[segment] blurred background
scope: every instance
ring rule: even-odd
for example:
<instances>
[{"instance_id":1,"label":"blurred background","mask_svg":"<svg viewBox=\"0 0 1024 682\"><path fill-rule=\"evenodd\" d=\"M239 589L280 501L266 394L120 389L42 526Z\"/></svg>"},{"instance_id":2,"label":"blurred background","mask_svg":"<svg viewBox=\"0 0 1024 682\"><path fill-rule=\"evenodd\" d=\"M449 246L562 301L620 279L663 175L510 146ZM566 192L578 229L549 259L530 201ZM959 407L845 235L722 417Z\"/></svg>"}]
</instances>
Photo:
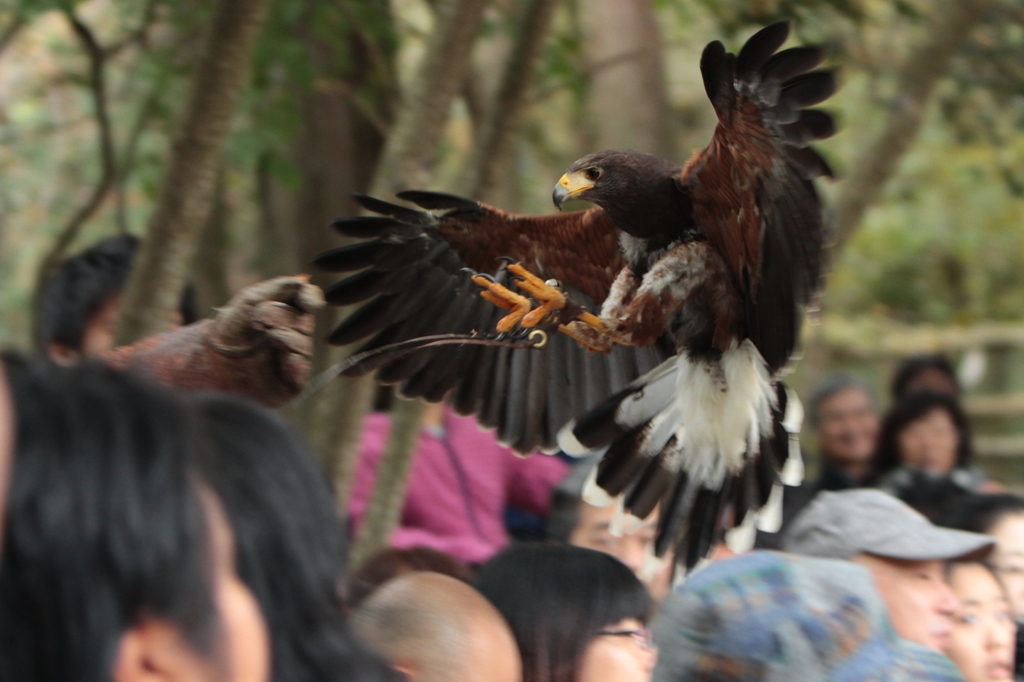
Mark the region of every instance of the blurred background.
<instances>
[{"instance_id":1,"label":"blurred background","mask_svg":"<svg viewBox=\"0 0 1024 682\"><path fill-rule=\"evenodd\" d=\"M1024 477L1024 3L1012 0L269 0L216 175L210 210L189 273L204 312L222 304L241 286L275 275L308 271L311 256L342 241L327 226L332 219L355 212L349 193L417 186L460 192L514 211L549 212L552 184L573 160L598 148L629 147L683 161L709 140L715 120L699 76L699 56L706 42L720 38L733 51L759 27L782 18L794 21L792 43L824 43L830 50L829 64L840 69L842 90L825 105L837 115L841 132L820 146L838 180L820 185L836 230L830 275L791 382L801 394L831 371L851 370L876 385L884 407L890 373L899 359L918 352L944 352L959 369L980 463L991 475L1018 488ZM144 235L156 205L174 137L216 5L205 0L1 1L0 6L0 347L32 348L33 303L41 266L120 231ZM335 446L320 427L336 418L337 410L309 408L294 416L326 458ZM400 168L379 164L390 136Z\"/></svg>"}]
</instances>

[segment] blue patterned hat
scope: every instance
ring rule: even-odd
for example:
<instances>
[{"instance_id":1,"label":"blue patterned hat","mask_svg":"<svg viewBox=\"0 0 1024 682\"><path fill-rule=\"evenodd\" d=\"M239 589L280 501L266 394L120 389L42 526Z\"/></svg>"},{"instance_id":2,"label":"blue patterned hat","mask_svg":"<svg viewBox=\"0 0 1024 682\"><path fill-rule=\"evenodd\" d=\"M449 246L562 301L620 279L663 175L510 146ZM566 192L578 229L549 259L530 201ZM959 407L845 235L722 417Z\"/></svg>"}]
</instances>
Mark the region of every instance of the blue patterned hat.
<instances>
[{"instance_id":1,"label":"blue patterned hat","mask_svg":"<svg viewBox=\"0 0 1024 682\"><path fill-rule=\"evenodd\" d=\"M953 664L942 654L898 637L888 620L887 612L868 570L847 561L803 557L773 552L755 552L711 565L690 577L663 605L653 627L659 658L653 682L775 682L958 681L963 679Z\"/></svg>"}]
</instances>

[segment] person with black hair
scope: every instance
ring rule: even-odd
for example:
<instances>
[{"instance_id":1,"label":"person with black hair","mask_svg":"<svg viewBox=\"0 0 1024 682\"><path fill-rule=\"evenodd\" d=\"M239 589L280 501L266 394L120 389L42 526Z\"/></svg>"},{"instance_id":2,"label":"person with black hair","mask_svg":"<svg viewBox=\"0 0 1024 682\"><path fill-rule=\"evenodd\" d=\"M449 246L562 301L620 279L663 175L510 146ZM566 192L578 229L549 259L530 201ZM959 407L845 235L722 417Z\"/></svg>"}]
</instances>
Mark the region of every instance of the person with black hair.
<instances>
[{"instance_id":1,"label":"person with black hair","mask_svg":"<svg viewBox=\"0 0 1024 682\"><path fill-rule=\"evenodd\" d=\"M573 546L549 545L524 545L507 549L482 567L476 579L476 587L503 615L511 627L519 647L523 665L523 682L649 682L657 658L647 627L652 609L651 599L641 582L623 563L605 553Z\"/></svg>"},{"instance_id":2,"label":"person with black hair","mask_svg":"<svg viewBox=\"0 0 1024 682\"><path fill-rule=\"evenodd\" d=\"M5 361L16 421L15 455L7 506L7 530L0 573L0 679L39 682L267 682L269 662L266 628L253 595L238 578L233 563L233 537L217 497L201 482L191 457L200 446L194 413L175 396L113 371L87 364L69 370L46 364L26 364L7 357Z\"/></svg>"},{"instance_id":3,"label":"person with black hair","mask_svg":"<svg viewBox=\"0 0 1024 682\"><path fill-rule=\"evenodd\" d=\"M953 625L945 652L961 671L966 682L1007 682L1014 679L1014 646L1017 632L1006 591L993 568L984 561L962 561L949 563L946 568L947 580L960 605L953 616Z\"/></svg>"},{"instance_id":4,"label":"person with black hair","mask_svg":"<svg viewBox=\"0 0 1024 682\"><path fill-rule=\"evenodd\" d=\"M1015 616L1019 620L1024 620L1024 497L1006 493L1002 494L969 495L951 508L940 520L940 525L993 536L997 541L990 559L1007 591Z\"/></svg>"},{"instance_id":5,"label":"person with black hair","mask_svg":"<svg viewBox=\"0 0 1024 682\"><path fill-rule=\"evenodd\" d=\"M971 436L966 416L956 399L946 394L917 391L906 396L890 409L883 421L879 443L873 461L878 487L897 496L933 520L941 516L957 499L969 492L992 489L982 470L972 464Z\"/></svg>"},{"instance_id":6,"label":"person with black hair","mask_svg":"<svg viewBox=\"0 0 1024 682\"><path fill-rule=\"evenodd\" d=\"M653 511L649 517L640 523L632 521L627 532L616 529L616 505L597 506L583 500L583 490L586 479L597 464L598 457L593 456L575 461L569 474L552 491L550 510L545 529L548 540L601 551L614 557L630 568L645 585L655 602L659 602L669 594L675 556L670 552L660 559L654 557L654 547L658 510Z\"/></svg>"},{"instance_id":7,"label":"person with black hair","mask_svg":"<svg viewBox=\"0 0 1024 682\"><path fill-rule=\"evenodd\" d=\"M201 471L222 502L235 535L236 563L239 575L254 594L267 621L271 641L273 682L325 682L332 679L356 682L392 679L390 668L357 645L345 622L340 590L345 560L345 532L335 508L333 493L325 472L296 434L278 416L265 409L225 396L205 393L194 399L210 447L199 458Z\"/></svg>"},{"instance_id":8,"label":"person with black hair","mask_svg":"<svg viewBox=\"0 0 1024 682\"><path fill-rule=\"evenodd\" d=\"M43 286L38 303L38 340L42 351L58 364L71 365L84 357L94 356L113 347L113 341L123 293L140 240L135 235L119 234L104 239L80 253L67 259L56 269ZM191 284L186 287L173 326L190 325L199 319L194 290Z\"/></svg>"},{"instance_id":9,"label":"person with black hair","mask_svg":"<svg viewBox=\"0 0 1024 682\"><path fill-rule=\"evenodd\" d=\"M969 495L951 507L940 521L941 525L993 536L997 540L989 561L1005 591L1017 625L1015 677L1024 681L1024 497L1011 494Z\"/></svg>"},{"instance_id":10,"label":"person with black hair","mask_svg":"<svg viewBox=\"0 0 1024 682\"><path fill-rule=\"evenodd\" d=\"M316 312L324 305L322 292L304 276L275 278L244 288L210 318L196 322L194 310L181 309L171 331L148 337L131 345L114 348L114 335L121 306L121 297L139 240L128 234L108 238L64 262L43 286L38 308L38 337L40 353L58 364L70 366L86 358L97 358L114 368L142 371L161 384L192 390L218 390L239 395L269 406L279 406L298 394L309 375ZM194 295L186 290L182 305L191 301L194 309Z\"/></svg>"},{"instance_id":11,"label":"person with black hair","mask_svg":"<svg viewBox=\"0 0 1024 682\"><path fill-rule=\"evenodd\" d=\"M922 354L909 357L901 362L894 374L891 388L893 400L898 401L908 395L918 392L932 392L959 398L961 390L956 372L949 360L941 354Z\"/></svg>"}]
</instances>

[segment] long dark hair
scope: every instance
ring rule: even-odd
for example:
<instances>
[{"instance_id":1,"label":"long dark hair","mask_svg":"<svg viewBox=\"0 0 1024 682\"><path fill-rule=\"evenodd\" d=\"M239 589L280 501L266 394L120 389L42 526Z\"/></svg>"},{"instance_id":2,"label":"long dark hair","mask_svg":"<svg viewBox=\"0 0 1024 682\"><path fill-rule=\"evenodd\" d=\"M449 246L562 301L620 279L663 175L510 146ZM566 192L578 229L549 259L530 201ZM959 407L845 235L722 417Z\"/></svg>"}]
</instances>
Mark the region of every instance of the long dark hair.
<instances>
[{"instance_id":1,"label":"long dark hair","mask_svg":"<svg viewBox=\"0 0 1024 682\"><path fill-rule=\"evenodd\" d=\"M575 682L584 650L603 628L625 619L634 618L645 624L650 616L651 601L646 589L629 568L613 557L597 551L570 546L554 545L525 545L504 551L481 568L475 586L498 609L508 622L518 643L523 665L523 682Z\"/></svg>"},{"instance_id":2,"label":"long dark hair","mask_svg":"<svg viewBox=\"0 0 1024 682\"><path fill-rule=\"evenodd\" d=\"M931 392L918 392L905 396L891 408L884 418L881 428L878 446L874 458L874 469L876 476L880 477L900 466L899 451L899 436L907 426L921 419L936 409L942 409L949 415L955 426L958 433L958 444L955 468L963 468L969 466L973 458L969 425L965 414L955 398L947 395Z\"/></svg>"},{"instance_id":3,"label":"long dark hair","mask_svg":"<svg viewBox=\"0 0 1024 682\"><path fill-rule=\"evenodd\" d=\"M174 396L130 377L87 364L71 369L4 358L16 419L16 444L7 505L7 530L0 573L0 679L45 682L108 682L123 634L145 616L165 619L176 625L197 651L213 659L219 630L214 602L206 520L191 459L197 442L194 413Z\"/></svg>"},{"instance_id":4,"label":"long dark hair","mask_svg":"<svg viewBox=\"0 0 1024 682\"><path fill-rule=\"evenodd\" d=\"M345 622L340 590L345 558L345 536L326 474L298 436L276 415L266 409L224 396L206 393L195 400L210 448L200 462L202 473L222 501L235 535L236 565L239 576L252 591L266 620L272 644L272 682L321 682L329 680L367 681L393 678L388 667L355 642Z\"/></svg>"}]
</instances>

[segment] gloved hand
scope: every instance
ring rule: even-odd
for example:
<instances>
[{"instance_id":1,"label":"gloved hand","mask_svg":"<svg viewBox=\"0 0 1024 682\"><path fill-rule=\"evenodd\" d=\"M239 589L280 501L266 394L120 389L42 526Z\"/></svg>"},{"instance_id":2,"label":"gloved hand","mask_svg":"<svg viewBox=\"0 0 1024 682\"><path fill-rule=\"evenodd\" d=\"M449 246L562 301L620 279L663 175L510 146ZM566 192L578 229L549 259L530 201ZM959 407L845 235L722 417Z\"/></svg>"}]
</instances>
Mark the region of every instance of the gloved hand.
<instances>
[{"instance_id":1,"label":"gloved hand","mask_svg":"<svg viewBox=\"0 0 1024 682\"><path fill-rule=\"evenodd\" d=\"M297 395L309 376L316 312L324 306L323 295L319 288L309 283L307 276L284 276L258 283L241 290L211 318L143 340L130 346L113 349L103 356L104 362L117 368L139 369L149 374L160 383L181 388L197 390L217 390L242 396L269 406L280 405Z\"/></svg>"}]
</instances>

